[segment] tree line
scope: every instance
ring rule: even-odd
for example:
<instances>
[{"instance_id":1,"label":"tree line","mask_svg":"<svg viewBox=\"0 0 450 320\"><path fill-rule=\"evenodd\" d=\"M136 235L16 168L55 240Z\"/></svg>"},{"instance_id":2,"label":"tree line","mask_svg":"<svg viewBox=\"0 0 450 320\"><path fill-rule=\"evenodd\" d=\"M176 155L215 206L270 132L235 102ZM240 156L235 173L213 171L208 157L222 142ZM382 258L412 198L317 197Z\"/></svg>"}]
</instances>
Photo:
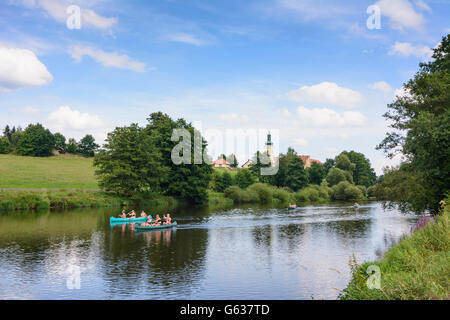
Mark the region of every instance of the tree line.
<instances>
[{"instance_id":1,"label":"tree line","mask_svg":"<svg viewBox=\"0 0 450 320\"><path fill-rule=\"evenodd\" d=\"M428 211L432 213L438 213L441 206L440 202L450 194L450 49L450 35L449 33L433 51L432 62L420 63L418 72L404 86L406 94L401 96L397 96L394 102L388 105L388 112L383 116L391 122L392 132L387 133L386 137L376 148L384 150L390 158L401 153L406 159L399 167L386 168L380 183L376 185L375 190L377 198L399 205L402 209L419 212Z\"/></svg>"},{"instance_id":2,"label":"tree line","mask_svg":"<svg viewBox=\"0 0 450 320\"><path fill-rule=\"evenodd\" d=\"M68 140L60 133L53 133L38 122L37 124L30 124L23 130L19 125L16 129L15 125L11 128L8 124L3 130L3 134L0 138L0 154L7 154L11 153L23 156L46 157L53 155L55 150L61 154L69 153L70 154L78 154L87 157L93 157L96 150L100 147L95 142L94 136L87 134L78 142L72 138Z\"/></svg>"},{"instance_id":3,"label":"tree line","mask_svg":"<svg viewBox=\"0 0 450 320\"><path fill-rule=\"evenodd\" d=\"M239 169L233 178L230 173L226 171L222 173L215 171L212 178L211 188L217 192L226 192L227 188L234 186L244 190L256 183L262 183L294 192L303 190L307 193L312 190L305 190L310 187L319 186L324 187L332 200L354 200L361 199L368 196L372 192L372 188L377 178L369 160L361 153L353 151L348 152L344 151L333 159L327 159L323 165L314 161L310 167L305 168L305 164L301 158L293 148L288 148L287 154L281 154L278 161L278 172L274 175L261 175L261 168L270 166L264 158L269 156L265 153L257 152L252 160L252 165L247 169Z\"/></svg>"}]
</instances>

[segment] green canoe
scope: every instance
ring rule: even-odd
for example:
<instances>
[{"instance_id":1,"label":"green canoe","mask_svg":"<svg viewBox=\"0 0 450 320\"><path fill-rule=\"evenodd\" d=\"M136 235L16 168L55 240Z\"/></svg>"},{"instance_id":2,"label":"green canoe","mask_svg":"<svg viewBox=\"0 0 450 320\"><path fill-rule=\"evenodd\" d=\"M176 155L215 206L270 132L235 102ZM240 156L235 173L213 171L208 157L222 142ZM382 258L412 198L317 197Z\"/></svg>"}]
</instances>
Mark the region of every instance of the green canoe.
<instances>
[{"instance_id":1,"label":"green canoe","mask_svg":"<svg viewBox=\"0 0 450 320\"><path fill-rule=\"evenodd\" d=\"M137 230L145 231L147 230L151 230L166 229L171 228L177 225L177 223L176 221L169 225L152 226L148 226L136 225L135 228Z\"/></svg>"}]
</instances>

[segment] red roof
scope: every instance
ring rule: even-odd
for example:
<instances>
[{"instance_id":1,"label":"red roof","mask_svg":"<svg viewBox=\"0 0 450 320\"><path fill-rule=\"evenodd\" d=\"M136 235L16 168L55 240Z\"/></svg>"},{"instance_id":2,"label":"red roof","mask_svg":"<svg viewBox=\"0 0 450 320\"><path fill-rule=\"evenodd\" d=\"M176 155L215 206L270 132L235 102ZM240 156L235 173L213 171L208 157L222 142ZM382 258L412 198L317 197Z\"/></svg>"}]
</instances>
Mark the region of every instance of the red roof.
<instances>
[{"instance_id":1,"label":"red roof","mask_svg":"<svg viewBox=\"0 0 450 320\"><path fill-rule=\"evenodd\" d=\"M216 160L211 164L216 165L216 164L218 165L222 164L223 165L229 165L229 164L225 159L221 158L221 159Z\"/></svg>"},{"instance_id":2,"label":"red roof","mask_svg":"<svg viewBox=\"0 0 450 320\"><path fill-rule=\"evenodd\" d=\"M321 161L313 159L310 159L311 162L314 162L319 164L323 164Z\"/></svg>"}]
</instances>

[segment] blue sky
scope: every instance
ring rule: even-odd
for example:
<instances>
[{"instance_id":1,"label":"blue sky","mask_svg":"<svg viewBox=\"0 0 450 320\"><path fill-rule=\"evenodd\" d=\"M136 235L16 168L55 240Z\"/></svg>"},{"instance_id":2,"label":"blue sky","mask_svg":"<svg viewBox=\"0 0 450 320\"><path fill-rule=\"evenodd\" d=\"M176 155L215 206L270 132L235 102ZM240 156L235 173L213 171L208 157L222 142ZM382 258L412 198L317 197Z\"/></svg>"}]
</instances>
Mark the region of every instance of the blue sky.
<instances>
[{"instance_id":1,"label":"blue sky","mask_svg":"<svg viewBox=\"0 0 450 320\"><path fill-rule=\"evenodd\" d=\"M418 69L419 62L430 59L431 49L438 45L441 38L450 32L450 2L438 0L323 1L317 0L199 1L27 0L6 0L0 6L0 127L40 122L68 137L80 138L90 132L100 141L116 126L137 122L143 125L149 113L161 110L176 118L180 116L192 122L201 123L203 129L249 129L278 131L278 146L281 153L291 146L299 152L323 161L346 149L365 153L379 174L384 165L392 163L374 148L384 137L387 127L382 115L403 85ZM368 29L367 22L372 13L366 10L373 4L380 10L380 28ZM73 17L70 5L80 9L80 29L68 29L67 20ZM249 155L237 152L238 161L242 164ZM211 143L211 153L218 154L221 146Z\"/></svg>"}]
</instances>

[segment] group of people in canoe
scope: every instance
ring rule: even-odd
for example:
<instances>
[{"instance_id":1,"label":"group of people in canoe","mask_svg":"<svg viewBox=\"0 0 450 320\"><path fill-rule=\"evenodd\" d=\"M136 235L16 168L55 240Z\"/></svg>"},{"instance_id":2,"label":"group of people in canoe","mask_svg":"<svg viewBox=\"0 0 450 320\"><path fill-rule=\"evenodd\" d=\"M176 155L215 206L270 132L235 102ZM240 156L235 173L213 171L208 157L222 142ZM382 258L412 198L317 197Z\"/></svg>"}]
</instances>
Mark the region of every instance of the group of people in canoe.
<instances>
[{"instance_id":1,"label":"group of people in canoe","mask_svg":"<svg viewBox=\"0 0 450 320\"><path fill-rule=\"evenodd\" d=\"M165 215L163 215L162 220L158 214L157 214L155 218L153 219L151 215L147 215L143 210L140 215L141 218L147 218L146 222L141 225L146 226L153 226L170 225L172 222L172 217L171 219L169 212ZM124 209L121 216L119 217L125 219L129 218L133 219L136 218L136 212L133 210L127 214Z\"/></svg>"}]
</instances>

